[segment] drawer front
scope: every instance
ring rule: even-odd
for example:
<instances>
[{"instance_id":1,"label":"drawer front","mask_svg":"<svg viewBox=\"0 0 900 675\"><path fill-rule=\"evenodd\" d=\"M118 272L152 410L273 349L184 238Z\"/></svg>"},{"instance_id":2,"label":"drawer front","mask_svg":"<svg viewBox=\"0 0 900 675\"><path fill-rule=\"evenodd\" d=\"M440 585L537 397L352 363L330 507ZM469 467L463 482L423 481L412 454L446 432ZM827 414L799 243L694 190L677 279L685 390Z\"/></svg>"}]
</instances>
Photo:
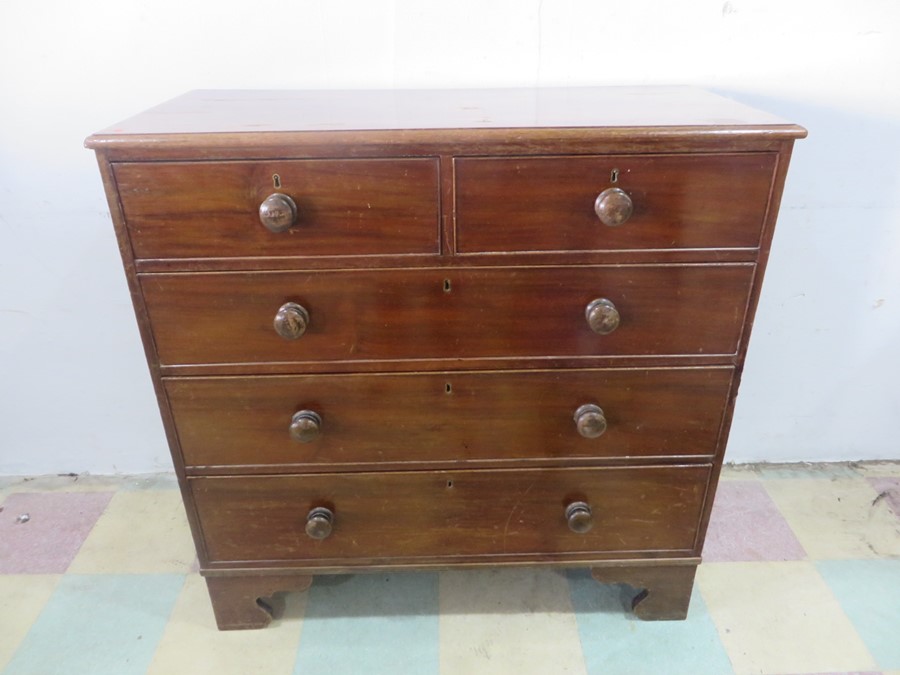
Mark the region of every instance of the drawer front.
<instances>
[{"instance_id":1,"label":"drawer front","mask_svg":"<svg viewBox=\"0 0 900 675\"><path fill-rule=\"evenodd\" d=\"M437 253L439 237L438 161L434 158L375 160L309 160L249 162L189 162L127 163L115 165L115 176L136 259L252 256L348 256L372 254ZM260 222L259 209L262 202L274 192L289 196L297 206L296 225L283 232L271 232ZM276 173L281 187L274 187Z\"/></svg>"},{"instance_id":2,"label":"drawer front","mask_svg":"<svg viewBox=\"0 0 900 675\"><path fill-rule=\"evenodd\" d=\"M736 353L754 268L752 264L715 265L607 266L545 268L381 270L326 272L169 274L140 275L161 364L352 361L356 360L554 356L703 355ZM309 312L308 328L299 339L283 339L273 328L274 317L285 303L297 303ZM600 297L612 301L620 316L620 327L605 336L594 332L586 320L586 307Z\"/></svg>"},{"instance_id":3,"label":"drawer front","mask_svg":"<svg viewBox=\"0 0 900 675\"><path fill-rule=\"evenodd\" d=\"M605 554L631 552L688 552L693 550L711 467L706 466L576 469L554 469L336 474L248 477L203 477L189 480L210 562L273 561L339 561L350 566L390 559L438 558L447 561L464 556L499 555ZM332 533L325 539L312 539L304 532L309 511L321 507L329 508L334 514ZM565 516L568 504L580 501L591 505L593 527L582 535L569 530Z\"/></svg>"},{"instance_id":4,"label":"drawer front","mask_svg":"<svg viewBox=\"0 0 900 675\"><path fill-rule=\"evenodd\" d=\"M455 163L457 247L461 253L501 251L560 251L758 247L777 157L769 152L713 155L641 155L574 157L457 159ZM633 203L633 215L620 226L604 226L593 209L598 193L612 187L623 189ZM614 170L618 173L615 184L610 180Z\"/></svg>"},{"instance_id":5,"label":"drawer front","mask_svg":"<svg viewBox=\"0 0 900 675\"><path fill-rule=\"evenodd\" d=\"M732 368L645 369L372 375L334 375L165 379L165 384L186 465L199 469L220 466L282 465L293 468L340 464L390 464L439 462L446 463L492 459L509 460L611 458L714 454L732 379ZM598 419L594 410L575 414L585 403L599 406L607 428L583 426ZM303 411L312 411L321 419L310 429Z\"/></svg>"}]
</instances>

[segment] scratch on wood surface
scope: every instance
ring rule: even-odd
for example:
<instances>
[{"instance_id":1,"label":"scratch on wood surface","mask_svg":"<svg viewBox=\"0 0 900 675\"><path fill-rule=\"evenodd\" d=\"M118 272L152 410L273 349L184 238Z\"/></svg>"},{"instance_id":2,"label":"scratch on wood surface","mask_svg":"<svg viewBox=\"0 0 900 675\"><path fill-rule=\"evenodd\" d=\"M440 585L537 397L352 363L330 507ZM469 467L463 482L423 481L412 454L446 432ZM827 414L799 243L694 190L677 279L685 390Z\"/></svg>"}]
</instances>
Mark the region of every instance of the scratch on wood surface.
<instances>
[{"instance_id":1,"label":"scratch on wood surface","mask_svg":"<svg viewBox=\"0 0 900 675\"><path fill-rule=\"evenodd\" d=\"M507 518L504 527L502 538L502 542L503 550L506 551L506 540L510 524L514 514L524 499L534 487L538 480L534 480L529 485L525 491L519 496L513 505Z\"/></svg>"}]
</instances>

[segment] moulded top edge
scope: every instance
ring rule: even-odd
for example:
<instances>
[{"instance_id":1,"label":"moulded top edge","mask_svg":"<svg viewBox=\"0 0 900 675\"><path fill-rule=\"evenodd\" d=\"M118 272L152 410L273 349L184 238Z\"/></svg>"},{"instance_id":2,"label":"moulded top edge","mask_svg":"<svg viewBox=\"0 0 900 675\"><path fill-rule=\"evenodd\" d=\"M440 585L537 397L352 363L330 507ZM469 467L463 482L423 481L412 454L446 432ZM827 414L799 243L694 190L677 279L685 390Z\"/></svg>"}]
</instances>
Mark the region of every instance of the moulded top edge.
<instances>
[{"instance_id":1,"label":"moulded top edge","mask_svg":"<svg viewBox=\"0 0 900 675\"><path fill-rule=\"evenodd\" d=\"M88 137L86 145L93 148L111 144L172 140L184 134L242 134L264 139L271 134L321 133L372 134L441 131L453 136L478 131L605 130L612 133L668 130L679 135L721 133L758 133L789 138L802 138L806 130L770 114L713 93L690 87L604 87L592 88L485 89L471 90L332 90L286 91L239 90L233 91L201 90L190 92Z\"/></svg>"}]
</instances>

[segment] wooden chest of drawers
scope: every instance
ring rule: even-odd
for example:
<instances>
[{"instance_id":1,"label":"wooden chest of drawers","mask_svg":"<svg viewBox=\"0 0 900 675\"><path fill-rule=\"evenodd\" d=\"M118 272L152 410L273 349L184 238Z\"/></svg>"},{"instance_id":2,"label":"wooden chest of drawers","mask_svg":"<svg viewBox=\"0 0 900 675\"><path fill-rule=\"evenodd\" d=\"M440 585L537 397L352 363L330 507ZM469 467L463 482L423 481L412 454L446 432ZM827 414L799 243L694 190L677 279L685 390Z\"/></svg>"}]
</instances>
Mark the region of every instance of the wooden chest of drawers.
<instances>
[{"instance_id":1,"label":"wooden chest of drawers","mask_svg":"<svg viewBox=\"0 0 900 675\"><path fill-rule=\"evenodd\" d=\"M193 92L87 139L96 150L154 383L201 564L221 629L266 626L273 593L305 588L317 574L490 565L588 566L598 580L635 586L634 610L643 618L684 618L698 562L792 146L805 130L712 94L682 87L424 92Z\"/></svg>"}]
</instances>

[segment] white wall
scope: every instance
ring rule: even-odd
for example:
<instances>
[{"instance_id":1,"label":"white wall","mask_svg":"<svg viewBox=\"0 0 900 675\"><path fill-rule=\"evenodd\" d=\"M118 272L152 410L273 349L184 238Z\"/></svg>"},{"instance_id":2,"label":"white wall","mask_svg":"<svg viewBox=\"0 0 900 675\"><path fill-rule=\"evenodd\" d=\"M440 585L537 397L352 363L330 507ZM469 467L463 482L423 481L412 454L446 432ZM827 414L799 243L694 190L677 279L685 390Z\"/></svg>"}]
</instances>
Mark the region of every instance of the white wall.
<instances>
[{"instance_id":1,"label":"white wall","mask_svg":"<svg viewBox=\"0 0 900 675\"><path fill-rule=\"evenodd\" d=\"M212 0L143 2L46 0L42 3L7 1L0 5L0 473L139 472L168 469L170 464L94 160L80 145L87 134L191 88L283 88L508 86L683 83L706 86L808 126L811 136L797 145L738 405L728 458L735 461L900 458L895 428L900 412L900 24L900 4L894 0L722 0L600 2L589 0L456 0L436 4L425 0L333 0L259 3Z\"/></svg>"}]
</instances>

